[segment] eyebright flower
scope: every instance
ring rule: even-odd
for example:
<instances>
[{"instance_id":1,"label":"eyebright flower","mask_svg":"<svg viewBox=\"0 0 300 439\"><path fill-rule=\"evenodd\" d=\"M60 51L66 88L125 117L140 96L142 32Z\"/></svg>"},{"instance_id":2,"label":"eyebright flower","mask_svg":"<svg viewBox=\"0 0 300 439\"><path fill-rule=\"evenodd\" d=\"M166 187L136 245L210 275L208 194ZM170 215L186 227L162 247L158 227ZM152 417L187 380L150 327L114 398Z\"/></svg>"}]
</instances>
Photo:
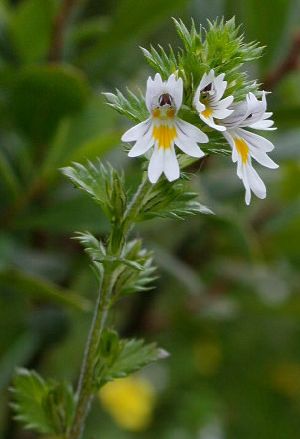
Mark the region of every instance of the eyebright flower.
<instances>
[{"instance_id":1,"label":"eyebright flower","mask_svg":"<svg viewBox=\"0 0 300 439\"><path fill-rule=\"evenodd\" d=\"M267 104L266 101L266 94L264 91L260 102L253 93L248 93L244 102L236 104L232 107L233 113L222 121L227 130L223 134L232 149L232 158L233 162L237 162L237 175L242 180L246 190L245 197L246 204L249 205L251 198L251 190L257 197L262 199L266 197L266 188L264 183L255 170L252 165L252 158L262 165L271 169L275 169L279 166L266 154L274 149L274 145L268 140L263 137L243 128L266 130L274 130L273 121L269 119L273 113L266 111Z\"/></svg>"},{"instance_id":2,"label":"eyebright flower","mask_svg":"<svg viewBox=\"0 0 300 439\"><path fill-rule=\"evenodd\" d=\"M225 74L221 74L216 77L213 69L208 74L204 74L196 91L194 96L193 103L194 106L198 112L201 120L211 127L219 131L224 131L227 129L221 124L218 121L230 116L233 110L227 108L233 103L233 95L222 99L227 86L227 81L224 80Z\"/></svg>"},{"instance_id":3,"label":"eyebright flower","mask_svg":"<svg viewBox=\"0 0 300 439\"><path fill-rule=\"evenodd\" d=\"M189 123L178 118L177 115L182 103L183 91L183 82L181 78L176 79L174 73L169 77L167 81L162 81L161 75L157 73L153 79L149 77L147 83L146 97L145 99L147 108L150 114L149 118L128 130L122 137L122 141L135 143L128 155L130 157L135 157L146 153L154 145L148 168L148 177L151 183L156 183L163 172L169 181L177 180L180 175L179 167L174 146L176 144L181 151L193 157L199 158L204 156L204 153L196 143L208 143L208 137L201 130Z\"/></svg>"}]
</instances>

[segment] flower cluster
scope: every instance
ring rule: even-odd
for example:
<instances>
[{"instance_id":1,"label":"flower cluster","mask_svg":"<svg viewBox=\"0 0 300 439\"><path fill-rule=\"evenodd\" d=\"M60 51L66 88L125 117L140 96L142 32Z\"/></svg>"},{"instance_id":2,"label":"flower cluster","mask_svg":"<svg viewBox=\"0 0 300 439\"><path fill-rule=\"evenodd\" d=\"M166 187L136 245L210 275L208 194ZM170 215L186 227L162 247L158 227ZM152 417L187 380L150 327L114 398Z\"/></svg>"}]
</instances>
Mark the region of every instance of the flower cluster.
<instances>
[{"instance_id":1,"label":"flower cluster","mask_svg":"<svg viewBox=\"0 0 300 439\"><path fill-rule=\"evenodd\" d=\"M261 101L250 91L243 102L234 103L233 95L226 96L227 84L224 73L216 75L213 69L204 74L194 94L193 101L193 107L202 121L212 129L221 132L232 149L232 161L237 164L237 175L242 181L246 190L245 199L247 205L251 201L251 191L258 197L263 199L266 195L266 187L252 165L252 158L262 165L275 170L278 166L267 154L275 147L270 141L248 129L269 130L274 130L274 123L270 118L273 114L266 111L266 93L262 92ZM149 115L147 119L127 131L122 137L123 142L135 142L128 155L134 157L146 154L150 159L148 169L148 176L151 183L156 183L163 173L170 182L178 179L180 175L179 166L175 150L175 145L184 153L199 159L205 155L198 144L209 142L208 136L197 127L179 118L178 113L182 105L183 97L183 80L174 74L170 75L167 81L162 80L161 76L158 72L154 78L148 77L145 101ZM148 153L153 148L152 155Z\"/></svg>"}]
</instances>

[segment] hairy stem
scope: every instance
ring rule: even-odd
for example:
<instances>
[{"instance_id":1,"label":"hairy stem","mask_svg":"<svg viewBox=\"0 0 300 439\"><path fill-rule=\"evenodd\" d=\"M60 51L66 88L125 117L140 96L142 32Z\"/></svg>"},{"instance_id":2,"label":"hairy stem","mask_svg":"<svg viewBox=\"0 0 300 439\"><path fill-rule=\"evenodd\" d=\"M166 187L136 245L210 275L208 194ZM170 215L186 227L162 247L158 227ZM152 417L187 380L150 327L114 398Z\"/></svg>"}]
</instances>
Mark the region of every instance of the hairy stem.
<instances>
[{"instance_id":1,"label":"hairy stem","mask_svg":"<svg viewBox=\"0 0 300 439\"><path fill-rule=\"evenodd\" d=\"M111 273L105 272L99 291L97 301L85 349L78 386L77 393L78 398L75 415L71 429L67 437L70 439L77 439L81 437L83 430L86 417L88 413L93 396L93 379L94 365L100 338L105 325L108 312L108 302L110 295L111 284L109 278Z\"/></svg>"},{"instance_id":2,"label":"hairy stem","mask_svg":"<svg viewBox=\"0 0 300 439\"><path fill-rule=\"evenodd\" d=\"M95 361L97 357L98 348L103 330L105 328L109 310L113 288L115 280L114 271L109 264L105 268L103 278L99 288L99 292L91 326L86 344L77 391L77 404L74 419L70 430L67 434L67 439L80 439L82 435L86 419L95 391L93 384ZM116 255L121 255L128 235L134 223L143 200L147 192L151 187L146 179L144 179L137 190L125 212L123 219L119 222L119 227L123 229L121 235L125 236L125 240L120 240L118 247L117 245Z\"/></svg>"}]
</instances>

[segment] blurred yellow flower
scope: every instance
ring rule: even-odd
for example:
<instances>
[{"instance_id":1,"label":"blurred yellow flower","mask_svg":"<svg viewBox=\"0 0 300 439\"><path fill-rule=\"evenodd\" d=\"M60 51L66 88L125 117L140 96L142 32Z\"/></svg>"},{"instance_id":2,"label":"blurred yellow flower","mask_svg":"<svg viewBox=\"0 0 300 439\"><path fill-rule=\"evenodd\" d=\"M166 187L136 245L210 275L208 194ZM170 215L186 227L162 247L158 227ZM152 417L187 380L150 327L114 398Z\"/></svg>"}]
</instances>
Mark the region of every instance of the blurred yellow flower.
<instances>
[{"instance_id":1,"label":"blurred yellow flower","mask_svg":"<svg viewBox=\"0 0 300 439\"><path fill-rule=\"evenodd\" d=\"M102 405L120 427L130 431L141 431L147 428L151 422L155 399L155 393L152 384L144 378L134 376L120 379L107 383L99 392L99 397Z\"/></svg>"}]
</instances>

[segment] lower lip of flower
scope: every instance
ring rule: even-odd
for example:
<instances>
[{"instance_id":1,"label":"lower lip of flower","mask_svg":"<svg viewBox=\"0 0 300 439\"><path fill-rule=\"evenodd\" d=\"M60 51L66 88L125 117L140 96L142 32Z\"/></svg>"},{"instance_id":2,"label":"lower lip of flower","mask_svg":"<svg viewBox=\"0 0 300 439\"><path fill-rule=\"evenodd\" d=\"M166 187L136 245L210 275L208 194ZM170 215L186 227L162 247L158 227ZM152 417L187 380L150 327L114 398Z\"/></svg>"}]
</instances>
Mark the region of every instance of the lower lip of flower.
<instances>
[{"instance_id":1,"label":"lower lip of flower","mask_svg":"<svg viewBox=\"0 0 300 439\"><path fill-rule=\"evenodd\" d=\"M166 124L159 124L161 125L154 126L153 129L152 135L159 148L162 148L167 149L171 147L177 135L175 126L170 126Z\"/></svg>"},{"instance_id":2,"label":"lower lip of flower","mask_svg":"<svg viewBox=\"0 0 300 439\"><path fill-rule=\"evenodd\" d=\"M211 108L207 107L205 107L207 108L200 113L204 116L203 117L207 118L211 116L213 112Z\"/></svg>"},{"instance_id":3,"label":"lower lip of flower","mask_svg":"<svg viewBox=\"0 0 300 439\"><path fill-rule=\"evenodd\" d=\"M247 162L249 153L249 148L247 144L244 139L240 138L235 138L234 141L236 148L242 160L243 164L244 164Z\"/></svg>"}]
</instances>

